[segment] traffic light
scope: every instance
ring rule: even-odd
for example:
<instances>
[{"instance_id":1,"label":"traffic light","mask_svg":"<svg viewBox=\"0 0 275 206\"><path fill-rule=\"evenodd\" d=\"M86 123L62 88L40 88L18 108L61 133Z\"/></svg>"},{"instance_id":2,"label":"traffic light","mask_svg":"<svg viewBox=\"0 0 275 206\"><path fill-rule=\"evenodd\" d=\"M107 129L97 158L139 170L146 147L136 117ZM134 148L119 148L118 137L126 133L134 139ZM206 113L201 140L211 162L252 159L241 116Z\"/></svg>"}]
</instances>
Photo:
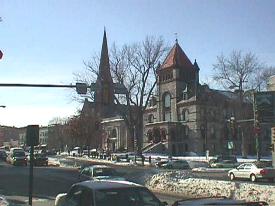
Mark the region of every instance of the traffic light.
<instances>
[{"instance_id":1,"label":"traffic light","mask_svg":"<svg viewBox=\"0 0 275 206\"><path fill-rule=\"evenodd\" d=\"M237 126L236 121L234 117L231 117L230 120L230 126L231 130L232 138L236 138L237 136Z\"/></svg>"}]
</instances>

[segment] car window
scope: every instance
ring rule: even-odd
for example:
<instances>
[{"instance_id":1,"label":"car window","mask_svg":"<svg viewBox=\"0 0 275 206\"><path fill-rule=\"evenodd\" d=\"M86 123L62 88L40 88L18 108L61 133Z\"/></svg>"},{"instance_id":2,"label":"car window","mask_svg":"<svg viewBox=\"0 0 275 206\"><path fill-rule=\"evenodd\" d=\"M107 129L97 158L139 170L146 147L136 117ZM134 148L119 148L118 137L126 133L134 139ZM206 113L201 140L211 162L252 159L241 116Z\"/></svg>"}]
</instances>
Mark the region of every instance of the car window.
<instances>
[{"instance_id":1,"label":"car window","mask_svg":"<svg viewBox=\"0 0 275 206\"><path fill-rule=\"evenodd\" d=\"M142 200L143 205L154 206L159 206L159 202L156 199L149 191L145 190L141 190L140 189L139 194L141 198L141 202Z\"/></svg>"},{"instance_id":2,"label":"car window","mask_svg":"<svg viewBox=\"0 0 275 206\"><path fill-rule=\"evenodd\" d=\"M82 193L82 191L80 187L75 186L75 188L74 186L68 194L66 200L66 204L63 206L67 205L65 206L80 206L80 202Z\"/></svg>"},{"instance_id":3,"label":"car window","mask_svg":"<svg viewBox=\"0 0 275 206\"><path fill-rule=\"evenodd\" d=\"M252 167L252 165L250 164L246 164L244 168L246 170L250 170Z\"/></svg>"},{"instance_id":4,"label":"car window","mask_svg":"<svg viewBox=\"0 0 275 206\"><path fill-rule=\"evenodd\" d=\"M93 175L94 177L101 176L111 176L115 175L115 170L111 168L94 168L93 171Z\"/></svg>"},{"instance_id":5,"label":"car window","mask_svg":"<svg viewBox=\"0 0 275 206\"><path fill-rule=\"evenodd\" d=\"M116 189L118 188L114 189L109 189L99 190L95 192L95 194L96 206L160 206L160 203L156 198L149 190L142 188L122 188Z\"/></svg>"},{"instance_id":6,"label":"car window","mask_svg":"<svg viewBox=\"0 0 275 206\"><path fill-rule=\"evenodd\" d=\"M81 173L81 174L89 176L91 175L90 168L84 168Z\"/></svg>"},{"instance_id":7,"label":"car window","mask_svg":"<svg viewBox=\"0 0 275 206\"><path fill-rule=\"evenodd\" d=\"M246 165L247 164L243 164L238 167L236 167L240 170L244 169Z\"/></svg>"}]
</instances>

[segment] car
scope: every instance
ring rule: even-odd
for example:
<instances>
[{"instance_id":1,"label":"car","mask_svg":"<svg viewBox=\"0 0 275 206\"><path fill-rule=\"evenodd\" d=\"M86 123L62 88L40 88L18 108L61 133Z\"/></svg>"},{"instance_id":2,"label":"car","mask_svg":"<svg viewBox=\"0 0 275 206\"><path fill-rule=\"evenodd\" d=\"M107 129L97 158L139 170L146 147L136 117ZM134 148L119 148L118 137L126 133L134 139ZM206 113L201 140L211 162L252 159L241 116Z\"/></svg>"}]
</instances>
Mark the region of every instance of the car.
<instances>
[{"instance_id":1,"label":"car","mask_svg":"<svg viewBox=\"0 0 275 206\"><path fill-rule=\"evenodd\" d=\"M229 171L228 170L228 175L231 181L232 180L239 178L249 179L253 182L255 182L259 179L268 179L268 180L273 182L275 177L275 169L273 168L272 167L272 163L269 161L264 161L266 162L260 161L256 161L258 162L250 163L244 163L240 165L236 168Z\"/></svg>"},{"instance_id":2,"label":"car","mask_svg":"<svg viewBox=\"0 0 275 206\"><path fill-rule=\"evenodd\" d=\"M55 202L55 206L149 206L164 206L168 204L166 202L162 202L149 190L145 187L131 182L125 181L85 181L72 185L67 193L60 194L56 196Z\"/></svg>"},{"instance_id":3,"label":"car","mask_svg":"<svg viewBox=\"0 0 275 206\"><path fill-rule=\"evenodd\" d=\"M81 150L80 147L74 147L72 151L70 151L70 155L73 156L80 156L81 155L80 150Z\"/></svg>"},{"instance_id":4,"label":"car","mask_svg":"<svg viewBox=\"0 0 275 206\"><path fill-rule=\"evenodd\" d=\"M115 169L105 165L91 165L93 166L88 166L83 168L80 172L79 177L79 181L92 180L104 180L108 179L117 180L125 180L125 178L120 176L119 175L119 174Z\"/></svg>"},{"instance_id":5,"label":"car","mask_svg":"<svg viewBox=\"0 0 275 206\"><path fill-rule=\"evenodd\" d=\"M185 160L170 160L165 163L163 163L158 167L162 168L169 169L191 169L189 163Z\"/></svg>"},{"instance_id":6,"label":"car","mask_svg":"<svg viewBox=\"0 0 275 206\"><path fill-rule=\"evenodd\" d=\"M4 150L0 150L0 160L5 161L6 161L7 155L6 151Z\"/></svg>"},{"instance_id":7,"label":"car","mask_svg":"<svg viewBox=\"0 0 275 206\"><path fill-rule=\"evenodd\" d=\"M34 156L34 166L48 166L48 158L45 153L35 153Z\"/></svg>"},{"instance_id":8,"label":"car","mask_svg":"<svg viewBox=\"0 0 275 206\"><path fill-rule=\"evenodd\" d=\"M239 164L236 157L237 156L231 155L227 156L218 156L214 159L209 160L209 167L214 168L234 168L238 166L239 166Z\"/></svg>"},{"instance_id":9,"label":"car","mask_svg":"<svg viewBox=\"0 0 275 206\"><path fill-rule=\"evenodd\" d=\"M10 154L7 157L7 162L8 162L13 165L22 165L27 166L27 160L26 155L23 149L21 148L13 148L10 150Z\"/></svg>"}]
</instances>

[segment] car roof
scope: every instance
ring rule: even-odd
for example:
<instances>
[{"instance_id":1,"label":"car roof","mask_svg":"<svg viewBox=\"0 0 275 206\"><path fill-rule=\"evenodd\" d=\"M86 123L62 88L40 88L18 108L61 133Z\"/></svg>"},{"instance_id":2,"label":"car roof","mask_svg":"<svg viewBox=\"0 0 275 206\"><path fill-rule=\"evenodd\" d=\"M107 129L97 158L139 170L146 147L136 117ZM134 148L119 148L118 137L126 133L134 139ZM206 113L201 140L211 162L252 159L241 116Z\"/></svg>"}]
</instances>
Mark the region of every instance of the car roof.
<instances>
[{"instance_id":1,"label":"car roof","mask_svg":"<svg viewBox=\"0 0 275 206\"><path fill-rule=\"evenodd\" d=\"M94 168L92 169L97 168L112 168L110 166L104 165L90 165L83 168Z\"/></svg>"},{"instance_id":2,"label":"car roof","mask_svg":"<svg viewBox=\"0 0 275 206\"><path fill-rule=\"evenodd\" d=\"M82 182L74 184L77 185L89 188L90 189L96 190L101 189L110 189L127 188L140 187L144 187L144 186L134 183L126 181L112 181L108 180L108 181L103 180L99 181L98 181L91 180Z\"/></svg>"}]
</instances>

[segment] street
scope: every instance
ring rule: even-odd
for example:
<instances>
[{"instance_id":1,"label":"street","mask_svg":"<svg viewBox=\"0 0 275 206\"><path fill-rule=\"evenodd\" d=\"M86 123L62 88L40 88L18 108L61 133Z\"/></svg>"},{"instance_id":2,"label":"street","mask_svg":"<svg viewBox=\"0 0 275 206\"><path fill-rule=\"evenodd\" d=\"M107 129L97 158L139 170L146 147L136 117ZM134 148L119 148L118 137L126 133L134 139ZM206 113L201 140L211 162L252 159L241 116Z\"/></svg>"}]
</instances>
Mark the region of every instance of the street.
<instances>
[{"instance_id":1,"label":"street","mask_svg":"<svg viewBox=\"0 0 275 206\"><path fill-rule=\"evenodd\" d=\"M34 206L49 206L54 204L54 199L57 194L66 192L70 187L73 183L77 182L78 174L77 169L65 168L36 167L34 169L34 183L33 194L34 198L33 203ZM6 196L14 202L18 203L22 203L28 201L28 189L29 167L19 166L13 166L6 163L0 161L0 194ZM146 169L140 169L134 168L130 169L125 167L118 171L124 173L125 171L125 176L132 176L129 174L133 174L132 181L138 176L146 173ZM156 194L158 198L171 204L176 200L181 198L170 195L160 194Z\"/></svg>"}]
</instances>

